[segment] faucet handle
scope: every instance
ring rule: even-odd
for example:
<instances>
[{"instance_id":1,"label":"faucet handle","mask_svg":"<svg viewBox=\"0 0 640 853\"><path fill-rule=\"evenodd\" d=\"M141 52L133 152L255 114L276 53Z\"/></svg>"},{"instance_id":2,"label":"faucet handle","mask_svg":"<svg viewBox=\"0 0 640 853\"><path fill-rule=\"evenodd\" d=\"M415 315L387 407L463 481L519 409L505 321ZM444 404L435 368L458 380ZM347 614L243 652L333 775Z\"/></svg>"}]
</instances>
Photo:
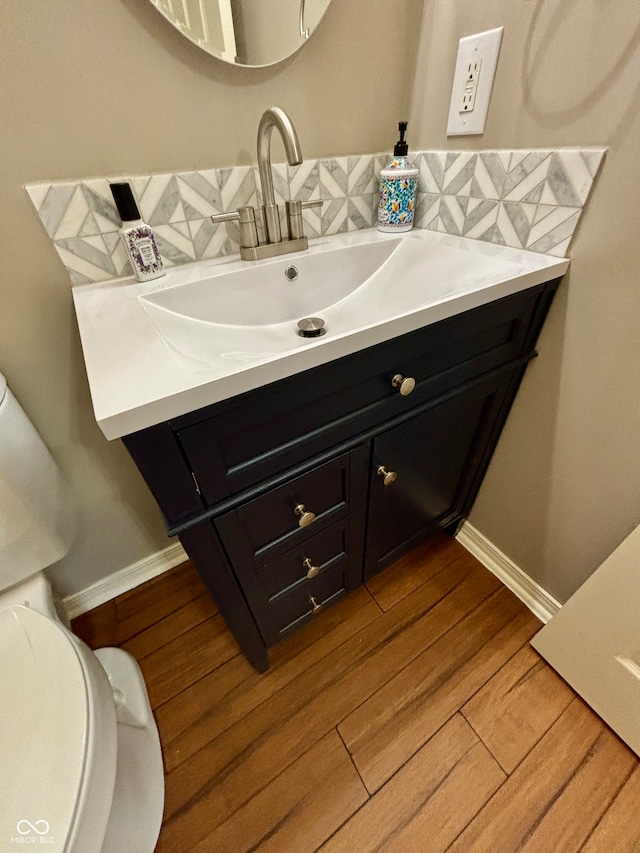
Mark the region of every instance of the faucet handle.
<instances>
[{"instance_id":1,"label":"faucet handle","mask_svg":"<svg viewBox=\"0 0 640 853\"><path fill-rule=\"evenodd\" d=\"M285 203L289 233L289 238L292 240L302 238L304 235L302 215L302 208L322 207L324 201L319 199L317 200L310 200L304 201L296 200L286 201Z\"/></svg>"},{"instance_id":2,"label":"faucet handle","mask_svg":"<svg viewBox=\"0 0 640 853\"><path fill-rule=\"evenodd\" d=\"M245 248L252 248L258 246L258 237L256 225L255 212L254 207L248 206L239 208L237 211L229 213L211 215L212 222L216 223L239 220L240 228L240 238L241 246Z\"/></svg>"},{"instance_id":3,"label":"faucet handle","mask_svg":"<svg viewBox=\"0 0 640 853\"><path fill-rule=\"evenodd\" d=\"M316 200L307 200L300 202L302 209L306 208L323 207L324 202L321 198Z\"/></svg>"}]
</instances>

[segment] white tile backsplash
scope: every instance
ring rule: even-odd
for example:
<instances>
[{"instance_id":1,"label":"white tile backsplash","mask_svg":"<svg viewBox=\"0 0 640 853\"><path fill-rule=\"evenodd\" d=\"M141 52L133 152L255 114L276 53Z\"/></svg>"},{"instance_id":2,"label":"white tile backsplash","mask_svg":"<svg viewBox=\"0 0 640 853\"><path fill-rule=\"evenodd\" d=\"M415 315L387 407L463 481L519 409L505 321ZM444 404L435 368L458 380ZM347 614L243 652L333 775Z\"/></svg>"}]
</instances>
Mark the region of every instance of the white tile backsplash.
<instances>
[{"instance_id":1,"label":"white tile backsplash","mask_svg":"<svg viewBox=\"0 0 640 853\"><path fill-rule=\"evenodd\" d=\"M416 226L560 256L565 255L605 153L604 148L487 151L413 151L410 157L419 169ZM238 251L238 231L236 223L211 223L210 215L260 203L258 169L245 166L176 173L129 177L144 219L156 230L159 246L168 266L227 255ZM128 180L120 176L71 182L29 184L26 188L48 236L52 239L74 285L131 274L117 234L121 224L109 189L109 180ZM309 238L370 227L375 224L379 172L389 163L390 154L368 154L307 161L295 168L280 163L273 166L274 192L279 205L287 198L324 199L323 210L305 210L303 214Z\"/></svg>"}]
</instances>

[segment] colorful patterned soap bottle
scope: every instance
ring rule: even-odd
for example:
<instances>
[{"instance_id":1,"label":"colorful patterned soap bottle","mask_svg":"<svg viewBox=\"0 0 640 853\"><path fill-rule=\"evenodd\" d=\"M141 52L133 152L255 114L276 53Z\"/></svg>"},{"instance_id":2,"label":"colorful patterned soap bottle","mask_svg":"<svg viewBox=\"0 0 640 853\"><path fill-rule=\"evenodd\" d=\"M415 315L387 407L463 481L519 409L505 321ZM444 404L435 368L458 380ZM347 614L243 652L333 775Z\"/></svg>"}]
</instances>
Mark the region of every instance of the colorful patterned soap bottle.
<instances>
[{"instance_id":1,"label":"colorful patterned soap bottle","mask_svg":"<svg viewBox=\"0 0 640 853\"><path fill-rule=\"evenodd\" d=\"M408 145L404 138L408 122L399 122L400 138L394 148L394 158L388 167L380 172L380 179L378 213L378 230L385 232L405 232L413 228L416 199L418 171L407 159Z\"/></svg>"}]
</instances>

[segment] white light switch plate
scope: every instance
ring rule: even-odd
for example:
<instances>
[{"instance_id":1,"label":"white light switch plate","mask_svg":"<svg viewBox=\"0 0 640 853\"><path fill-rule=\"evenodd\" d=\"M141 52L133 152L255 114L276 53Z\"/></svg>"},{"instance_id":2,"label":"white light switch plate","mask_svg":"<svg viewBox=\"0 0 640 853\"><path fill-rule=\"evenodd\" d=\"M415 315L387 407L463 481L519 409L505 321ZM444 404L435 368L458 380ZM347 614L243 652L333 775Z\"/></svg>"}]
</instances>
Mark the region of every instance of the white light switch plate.
<instances>
[{"instance_id":1,"label":"white light switch plate","mask_svg":"<svg viewBox=\"0 0 640 853\"><path fill-rule=\"evenodd\" d=\"M484 130L504 27L494 29L460 39L454 77L447 130L447 135L482 134Z\"/></svg>"}]
</instances>

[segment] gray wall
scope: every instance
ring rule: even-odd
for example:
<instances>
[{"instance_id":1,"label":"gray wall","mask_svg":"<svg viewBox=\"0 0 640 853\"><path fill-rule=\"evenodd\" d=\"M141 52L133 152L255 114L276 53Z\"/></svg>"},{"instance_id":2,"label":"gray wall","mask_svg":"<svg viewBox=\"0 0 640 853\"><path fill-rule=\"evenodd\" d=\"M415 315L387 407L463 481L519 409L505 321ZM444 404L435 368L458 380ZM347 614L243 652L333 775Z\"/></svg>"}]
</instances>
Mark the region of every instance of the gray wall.
<instances>
[{"instance_id":1,"label":"gray wall","mask_svg":"<svg viewBox=\"0 0 640 853\"><path fill-rule=\"evenodd\" d=\"M71 552L51 573L61 593L69 594L168 545L159 512L120 442L107 442L94 423L73 311L68 279L25 194L23 184L43 180L198 169L254 163L258 119L265 108L275 103L288 111L296 124L304 155L314 157L385 150L393 144L397 122L408 111L423 4L396 0L334 0L318 31L298 54L276 67L260 70L234 68L211 58L177 34L146 0L54 0L7 0L0 11L2 154L0 161L3 272L0 323L0 369L61 466L78 497L82 513L80 534ZM384 61L375 59L383 32L386 46ZM274 137L273 160L285 159L279 143ZM394 27L385 27L392 14Z\"/></svg>"},{"instance_id":2,"label":"gray wall","mask_svg":"<svg viewBox=\"0 0 640 853\"><path fill-rule=\"evenodd\" d=\"M489 0L474 4L460 0L431 0L425 6L411 117L419 147L447 147L446 127L452 74L459 37L502 25L506 26L486 131L482 137L453 137L449 147L478 148L607 145L611 147L571 249L572 265L547 322L539 346L541 357L530 366L469 521L545 588L564 601L637 524L640 519L640 217L640 5L634 0L619 0L614 4L577 0Z\"/></svg>"}]
</instances>

